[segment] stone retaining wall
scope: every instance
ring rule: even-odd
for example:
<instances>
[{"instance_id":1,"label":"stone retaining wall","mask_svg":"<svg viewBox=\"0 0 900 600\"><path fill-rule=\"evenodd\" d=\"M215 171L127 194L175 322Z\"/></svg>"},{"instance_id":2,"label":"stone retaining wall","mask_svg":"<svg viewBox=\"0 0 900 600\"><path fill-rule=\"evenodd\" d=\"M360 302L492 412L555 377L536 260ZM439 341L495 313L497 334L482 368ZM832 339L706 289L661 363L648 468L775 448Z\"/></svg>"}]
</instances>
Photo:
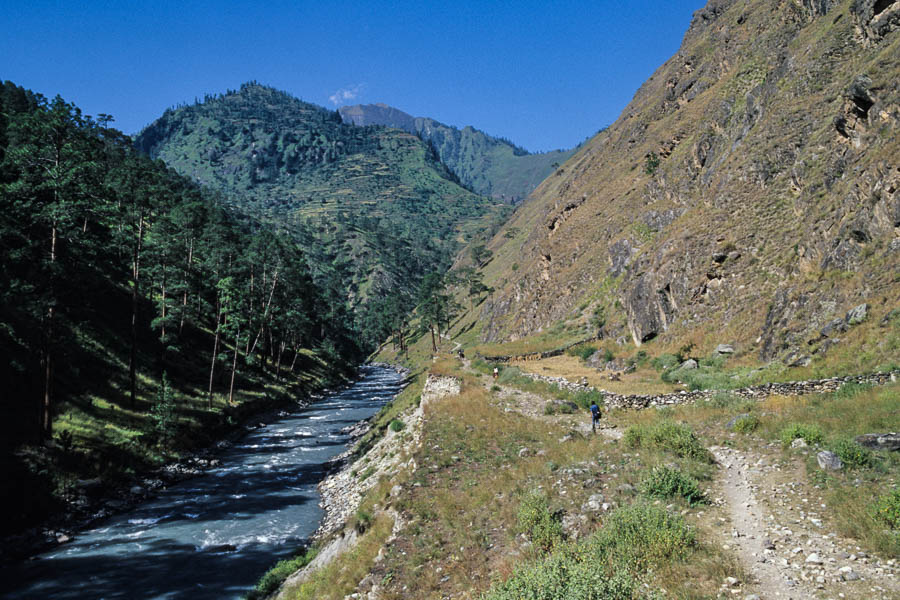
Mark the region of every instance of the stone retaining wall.
<instances>
[{"instance_id":1,"label":"stone retaining wall","mask_svg":"<svg viewBox=\"0 0 900 600\"><path fill-rule=\"evenodd\" d=\"M562 347L546 351L515 355L482 356L481 358L488 362L501 362L506 363L512 361L530 361L553 357L561 355L571 348L597 340L596 335L579 341L573 342Z\"/></svg>"},{"instance_id":2,"label":"stone retaining wall","mask_svg":"<svg viewBox=\"0 0 900 600\"><path fill-rule=\"evenodd\" d=\"M730 390L709 390L685 391L656 395L629 395L617 394L588 385L586 381L575 383L560 377L553 377L524 372L524 375L534 380L543 381L574 392L585 391L598 391L603 394L605 407L610 408L622 408L641 409L653 406L663 406L711 400L716 394L726 392L743 398L760 400L772 395L781 395L788 396L830 392L835 391L845 384L850 383L880 385L896 381L900 378L900 370L886 373L878 373L813 380L765 384Z\"/></svg>"}]
</instances>

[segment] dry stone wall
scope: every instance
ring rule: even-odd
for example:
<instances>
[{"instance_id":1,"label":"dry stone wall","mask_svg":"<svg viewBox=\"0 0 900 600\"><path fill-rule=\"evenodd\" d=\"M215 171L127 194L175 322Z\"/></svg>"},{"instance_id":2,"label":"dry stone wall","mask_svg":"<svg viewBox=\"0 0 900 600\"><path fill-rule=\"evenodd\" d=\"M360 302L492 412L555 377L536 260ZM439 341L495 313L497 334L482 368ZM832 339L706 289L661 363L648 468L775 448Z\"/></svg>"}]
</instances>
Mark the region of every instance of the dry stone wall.
<instances>
[{"instance_id":1,"label":"dry stone wall","mask_svg":"<svg viewBox=\"0 0 900 600\"><path fill-rule=\"evenodd\" d=\"M544 376L523 371L523 375L532 379L545 382L574 392L585 391L600 391L603 395L606 408L619 408L642 409L654 406L663 406L690 403L700 401L708 401L723 390L708 390L686 391L655 395L629 395L617 394L591 386L584 380L578 384L561 377ZM788 396L832 392L849 383L875 385L881 385L897 381L900 376L900 370L890 372L781 383L770 383L725 391L731 394L748 399L760 400L772 395L781 395Z\"/></svg>"}]
</instances>

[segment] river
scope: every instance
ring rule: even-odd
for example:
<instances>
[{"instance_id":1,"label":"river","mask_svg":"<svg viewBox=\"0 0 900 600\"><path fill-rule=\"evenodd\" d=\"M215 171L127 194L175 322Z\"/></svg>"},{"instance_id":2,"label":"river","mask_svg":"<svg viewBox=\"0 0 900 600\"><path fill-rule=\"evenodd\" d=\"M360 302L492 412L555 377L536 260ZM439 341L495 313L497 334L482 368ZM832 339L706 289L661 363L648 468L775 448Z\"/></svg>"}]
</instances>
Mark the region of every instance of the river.
<instances>
[{"instance_id":1,"label":"river","mask_svg":"<svg viewBox=\"0 0 900 600\"><path fill-rule=\"evenodd\" d=\"M389 368L366 366L361 380L279 420L247 434L219 456L221 465L195 478L171 486L143 504L80 534L72 541L34 559L5 568L0 574L0 589L4 598L41 599L155 599L162 598L221 599L242 598L273 563L288 556L316 530L323 516L316 487L324 475L325 463L347 447L348 437L341 429L373 415L401 389L402 376Z\"/></svg>"}]
</instances>

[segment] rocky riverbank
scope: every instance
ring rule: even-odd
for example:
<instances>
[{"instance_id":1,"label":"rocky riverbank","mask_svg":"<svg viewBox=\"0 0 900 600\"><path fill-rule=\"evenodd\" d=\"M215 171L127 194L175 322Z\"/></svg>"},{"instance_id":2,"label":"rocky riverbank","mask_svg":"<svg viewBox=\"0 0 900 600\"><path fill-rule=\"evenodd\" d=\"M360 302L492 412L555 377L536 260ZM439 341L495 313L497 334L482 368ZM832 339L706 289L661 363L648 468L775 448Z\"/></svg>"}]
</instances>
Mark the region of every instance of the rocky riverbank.
<instances>
[{"instance_id":1,"label":"rocky riverbank","mask_svg":"<svg viewBox=\"0 0 900 600\"><path fill-rule=\"evenodd\" d=\"M296 410L307 406L339 388L325 388L290 402L278 402L274 407L271 402L255 411L249 410L239 416L240 422L225 433L222 438L210 446L181 457L156 469L141 474L125 484L115 484L96 478L77 481L63 511L40 525L0 539L0 565L27 558L75 540L78 532L93 526L114 515L130 510L153 497L160 491L177 483L200 475L220 464L218 456L249 432L260 428L289 414L285 409Z\"/></svg>"},{"instance_id":2,"label":"rocky riverbank","mask_svg":"<svg viewBox=\"0 0 900 600\"><path fill-rule=\"evenodd\" d=\"M407 411L396 418L404 425L386 428L382 437L366 452L352 461L348 460L356 454L359 442L332 462L338 470L317 486L322 496L321 506L326 510L326 516L313 538L323 543L315 560L289 577L275 596L279 600L288 598L290 589L306 580L313 572L327 565L344 553L354 548L359 539L359 534L354 527L349 526L366 493L383 478L392 479L402 470L415 471L416 464L412 454L421 441L425 407L431 402L446 396L459 394L461 382L458 378L428 375L420 401L414 409ZM399 514L388 505L375 508L388 513L394 523L390 539L394 539L404 526ZM371 427L367 422L353 426L353 434L360 439ZM377 597L377 585L368 581L369 597ZM396 483L389 494L396 497L403 489Z\"/></svg>"}]
</instances>

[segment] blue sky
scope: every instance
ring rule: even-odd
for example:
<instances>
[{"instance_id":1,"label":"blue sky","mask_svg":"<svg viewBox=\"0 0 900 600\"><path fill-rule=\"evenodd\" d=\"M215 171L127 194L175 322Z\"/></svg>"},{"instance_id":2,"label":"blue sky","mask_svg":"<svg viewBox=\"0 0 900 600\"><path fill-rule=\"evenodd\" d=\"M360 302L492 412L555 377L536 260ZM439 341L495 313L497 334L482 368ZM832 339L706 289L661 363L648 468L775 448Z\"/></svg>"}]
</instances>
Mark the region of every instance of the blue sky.
<instances>
[{"instance_id":1,"label":"blue sky","mask_svg":"<svg viewBox=\"0 0 900 600\"><path fill-rule=\"evenodd\" d=\"M595 2L399 2L285 1L151 2L0 0L0 77L49 96L58 94L80 106L87 114L112 113L116 125L127 133L137 132L169 107L256 80L322 106L384 102L416 116L428 116L455 126L472 125L491 134L506 137L532 151L571 147L615 120L641 83L678 48L694 11L706 4L701 0L675 0L655 3Z\"/></svg>"}]
</instances>

